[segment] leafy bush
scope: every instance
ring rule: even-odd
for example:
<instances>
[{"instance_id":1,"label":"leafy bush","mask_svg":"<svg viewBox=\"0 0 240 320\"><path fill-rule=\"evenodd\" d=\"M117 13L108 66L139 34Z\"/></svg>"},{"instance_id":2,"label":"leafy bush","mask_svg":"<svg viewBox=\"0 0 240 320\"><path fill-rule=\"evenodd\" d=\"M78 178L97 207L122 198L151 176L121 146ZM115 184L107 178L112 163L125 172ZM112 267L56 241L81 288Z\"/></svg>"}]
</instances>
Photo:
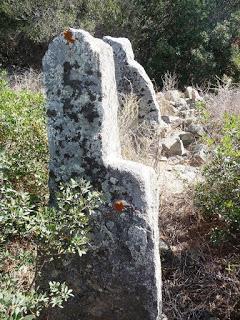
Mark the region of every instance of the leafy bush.
<instances>
[{"instance_id":1,"label":"leafy bush","mask_svg":"<svg viewBox=\"0 0 240 320\"><path fill-rule=\"evenodd\" d=\"M50 208L48 204L48 191L47 187L48 173L47 167L48 159L46 127L43 108L44 98L42 94L23 90L15 92L9 87L4 74L1 74L0 79L0 232L0 318L6 320L26 320L35 319L43 308L58 306L62 307L64 302L72 295L72 291L65 283L49 282L49 292L43 292L35 287L36 280L39 276L43 265L50 260L60 258L64 254L77 254L81 255L85 253L88 240L88 218L92 211L99 205L99 194L91 190L90 185L83 181L71 181L59 186L59 190L56 194L56 207Z\"/></svg>"},{"instance_id":2,"label":"leafy bush","mask_svg":"<svg viewBox=\"0 0 240 320\"><path fill-rule=\"evenodd\" d=\"M203 172L204 179L206 180L198 185L196 192L196 203L201 209L205 217L218 220L220 225L219 228L225 230L229 235L240 231L240 116L226 114L223 127L221 133L221 137L216 141L217 147L216 146L212 156L212 160L207 164Z\"/></svg>"},{"instance_id":3,"label":"leafy bush","mask_svg":"<svg viewBox=\"0 0 240 320\"><path fill-rule=\"evenodd\" d=\"M1 232L0 243L0 256L1 262L0 269L1 273L0 280L0 317L9 320L35 319L43 308L57 306L62 307L63 302L67 300L72 294L72 290L67 287L65 283L50 282L50 293L38 292L38 289L33 287L35 281L40 274L41 269L44 264L52 259L60 258L64 254L72 254L77 252L80 256L86 252L86 245L88 241L87 233L88 217L92 210L96 207L99 200L98 194L94 192L90 192L90 186L82 181L79 185L73 181L66 185L60 187L60 191L57 194L57 208L49 208L36 203L32 204L31 199L29 194L25 192L20 192L13 189L11 184L4 178L3 185L0 189L0 196L1 200L0 209L0 228ZM22 279L24 272L26 277L30 278L31 281Z\"/></svg>"},{"instance_id":4,"label":"leafy bush","mask_svg":"<svg viewBox=\"0 0 240 320\"><path fill-rule=\"evenodd\" d=\"M47 137L45 120L44 115L44 97L42 93L35 93L25 90L14 92L9 86L3 73L0 78L0 145L8 159L11 168L8 172L9 180L13 182L15 188L24 190L43 198L47 193L47 168L48 158Z\"/></svg>"}]
</instances>

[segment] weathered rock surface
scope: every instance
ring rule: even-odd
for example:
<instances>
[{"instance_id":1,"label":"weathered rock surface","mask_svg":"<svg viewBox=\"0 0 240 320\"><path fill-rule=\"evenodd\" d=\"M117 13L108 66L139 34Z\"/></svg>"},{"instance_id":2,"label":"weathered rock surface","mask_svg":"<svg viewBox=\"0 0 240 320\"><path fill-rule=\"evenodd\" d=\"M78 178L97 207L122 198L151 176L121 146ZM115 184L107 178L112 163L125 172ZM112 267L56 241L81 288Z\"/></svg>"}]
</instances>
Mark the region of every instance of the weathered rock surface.
<instances>
[{"instance_id":1,"label":"weathered rock surface","mask_svg":"<svg viewBox=\"0 0 240 320\"><path fill-rule=\"evenodd\" d=\"M76 257L66 265L60 263L54 266L58 275L55 280L64 280L74 291L74 296L61 311L53 310L48 315L48 320L130 320L161 320L161 277L159 251L158 212L158 193L155 172L149 167L122 159L117 124L118 97L116 88L114 62L112 49L106 42L95 38L85 31L70 29L66 38L66 33L53 40L43 60L43 66L46 90L50 157L50 189L53 193L58 182L80 177L90 181L94 187L103 192L106 204L91 217L93 238L88 253L81 258ZM113 205L119 199L129 204L119 212L113 209ZM150 117L154 114L158 120L158 114L155 109Z\"/></svg>"},{"instance_id":2,"label":"weathered rock surface","mask_svg":"<svg viewBox=\"0 0 240 320\"><path fill-rule=\"evenodd\" d=\"M172 126L170 127L173 129L174 129L182 125L183 121L180 117L174 116L162 116L162 120L166 123Z\"/></svg>"},{"instance_id":3,"label":"weathered rock surface","mask_svg":"<svg viewBox=\"0 0 240 320\"><path fill-rule=\"evenodd\" d=\"M194 135L190 132L180 132L179 136L181 140L183 143L184 147L187 147L188 146L196 140Z\"/></svg>"},{"instance_id":4,"label":"weathered rock surface","mask_svg":"<svg viewBox=\"0 0 240 320\"><path fill-rule=\"evenodd\" d=\"M181 156L185 154L185 150L182 142L178 136L176 135L169 137L162 140L161 145L162 143L162 153L167 156L169 157L172 156L179 155Z\"/></svg>"},{"instance_id":5,"label":"weathered rock surface","mask_svg":"<svg viewBox=\"0 0 240 320\"><path fill-rule=\"evenodd\" d=\"M102 39L112 47L114 53L115 69L116 74L117 88L119 95L121 104L121 96L124 94L128 94L132 93L139 98L139 120L159 124L161 123L160 112L160 108L156 96L153 85L150 79L142 66L138 62L134 60L134 55L130 41L126 38L115 38L107 36Z\"/></svg>"},{"instance_id":6,"label":"weathered rock surface","mask_svg":"<svg viewBox=\"0 0 240 320\"><path fill-rule=\"evenodd\" d=\"M190 117L186 117L183 122L184 127L186 127L190 126L190 125L195 123L197 120L195 116L194 115Z\"/></svg>"},{"instance_id":7,"label":"weathered rock surface","mask_svg":"<svg viewBox=\"0 0 240 320\"><path fill-rule=\"evenodd\" d=\"M207 161L208 149L205 144L199 144L194 147L192 154L191 164L194 165L201 165L205 163Z\"/></svg>"},{"instance_id":8,"label":"weathered rock surface","mask_svg":"<svg viewBox=\"0 0 240 320\"><path fill-rule=\"evenodd\" d=\"M199 94L197 90L190 86L186 88L185 94L186 98L188 98L195 102L198 101L203 101L203 99Z\"/></svg>"},{"instance_id":9,"label":"weathered rock surface","mask_svg":"<svg viewBox=\"0 0 240 320\"><path fill-rule=\"evenodd\" d=\"M178 98L180 99L176 100L175 105L175 107L181 110L186 110L188 107L187 101L183 98Z\"/></svg>"},{"instance_id":10,"label":"weathered rock surface","mask_svg":"<svg viewBox=\"0 0 240 320\"><path fill-rule=\"evenodd\" d=\"M205 131L202 125L198 124L192 124L194 123L190 124L191 125L187 126L185 130L188 132L192 133L194 136L199 137L203 136L205 133Z\"/></svg>"}]
</instances>

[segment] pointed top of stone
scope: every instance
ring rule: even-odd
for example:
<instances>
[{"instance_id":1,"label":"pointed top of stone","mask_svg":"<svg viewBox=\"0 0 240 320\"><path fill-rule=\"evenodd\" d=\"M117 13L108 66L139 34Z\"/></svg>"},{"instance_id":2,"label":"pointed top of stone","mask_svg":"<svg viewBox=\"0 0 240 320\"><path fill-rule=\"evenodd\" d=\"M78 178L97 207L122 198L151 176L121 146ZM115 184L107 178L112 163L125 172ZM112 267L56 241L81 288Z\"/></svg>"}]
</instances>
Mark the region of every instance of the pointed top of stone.
<instances>
[{"instance_id":1,"label":"pointed top of stone","mask_svg":"<svg viewBox=\"0 0 240 320\"><path fill-rule=\"evenodd\" d=\"M144 122L145 121L150 124L162 124L160 113L160 108L156 96L153 85L149 77L143 67L134 59L134 55L131 43L127 38L116 38L107 36L102 39L107 43L113 48L115 65L115 69L117 85L119 96L120 105L123 105L122 100L122 94L134 94L138 98L139 102L139 122Z\"/></svg>"},{"instance_id":2,"label":"pointed top of stone","mask_svg":"<svg viewBox=\"0 0 240 320\"><path fill-rule=\"evenodd\" d=\"M114 52L118 52L118 54L123 53L125 54L126 59L130 59L134 60L134 54L130 40L127 38L121 37L117 38L109 36L104 36L103 39L106 42L112 45L114 45Z\"/></svg>"}]
</instances>

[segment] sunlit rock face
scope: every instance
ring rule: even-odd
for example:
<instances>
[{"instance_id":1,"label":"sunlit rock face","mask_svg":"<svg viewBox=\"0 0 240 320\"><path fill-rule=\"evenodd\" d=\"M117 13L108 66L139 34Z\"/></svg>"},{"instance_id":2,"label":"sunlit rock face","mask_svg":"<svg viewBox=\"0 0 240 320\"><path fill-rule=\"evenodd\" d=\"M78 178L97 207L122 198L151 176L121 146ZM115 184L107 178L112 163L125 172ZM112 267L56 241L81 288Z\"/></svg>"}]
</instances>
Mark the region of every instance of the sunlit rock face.
<instances>
[{"instance_id":1,"label":"sunlit rock face","mask_svg":"<svg viewBox=\"0 0 240 320\"><path fill-rule=\"evenodd\" d=\"M65 281L74 291L74 296L61 311L49 311L47 319L70 320L139 320L161 320L161 276L159 252L158 211L158 196L156 178L153 169L140 164L122 159L117 122L117 113L119 105L115 77L115 68L112 47L102 40L95 38L83 30L70 29L53 40L48 49L43 60L44 79L47 97L47 109L50 158L49 169L50 173L49 186L51 194L56 189L59 182L80 178L90 181L94 187L102 192L104 197L104 205L91 216L92 238L88 252L85 256L72 258L64 263L59 262L54 265L54 280Z\"/></svg>"},{"instance_id":2,"label":"sunlit rock face","mask_svg":"<svg viewBox=\"0 0 240 320\"><path fill-rule=\"evenodd\" d=\"M115 38L107 36L102 39L107 43L113 48L115 65L116 78L117 84L117 88L119 96L120 106L123 102L123 96L127 94L132 94L136 95L139 100L139 121L146 121L152 124L161 124L160 108L157 100L153 85L151 81L143 67L134 59L134 55L131 43L127 38Z\"/></svg>"}]
</instances>

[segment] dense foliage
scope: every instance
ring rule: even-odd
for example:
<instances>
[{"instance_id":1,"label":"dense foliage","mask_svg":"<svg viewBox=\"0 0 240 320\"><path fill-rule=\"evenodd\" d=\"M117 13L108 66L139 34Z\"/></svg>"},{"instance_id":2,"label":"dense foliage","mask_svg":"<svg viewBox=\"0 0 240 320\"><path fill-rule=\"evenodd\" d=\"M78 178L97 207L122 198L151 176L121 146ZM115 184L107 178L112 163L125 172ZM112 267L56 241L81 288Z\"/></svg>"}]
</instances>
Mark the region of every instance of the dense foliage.
<instances>
[{"instance_id":1,"label":"dense foliage","mask_svg":"<svg viewBox=\"0 0 240 320\"><path fill-rule=\"evenodd\" d=\"M85 253L88 240L88 217L99 202L99 194L91 190L90 185L83 181L71 181L63 185L59 186L59 190L56 194L57 206L53 208L48 207L47 172L47 165L48 159L46 129L43 104L44 99L42 94L23 90L13 92L1 73L0 82L0 319L9 320L28 320L35 319L43 308L61 306L72 295L72 291L65 283L49 282L49 292L43 292L34 286L44 264L53 259L61 258L63 254L81 254Z\"/></svg>"},{"instance_id":2,"label":"dense foliage","mask_svg":"<svg viewBox=\"0 0 240 320\"><path fill-rule=\"evenodd\" d=\"M196 191L196 203L201 209L206 218L211 219L216 219L219 223L219 227L216 228L214 233L215 237L224 236L227 234L233 236L240 231L240 116L226 114L223 127L218 138L214 142L216 143L212 157L212 160L208 163L204 169L203 175L205 179L198 187Z\"/></svg>"},{"instance_id":3,"label":"dense foliage","mask_svg":"<svg viewBox=\"0 0 240 320\"><path fill-rule=\"evenodd\" d=\"M181 84L184 85L190 82L199 83L208 80L214 80L216 75L221 77L224 73L238 82L240 75L240 7L239 0L139 0L59 0L55 1L43 0L23 0L19 1L9 0L2 0L0 7L0 12L2 19L0 26L0 56L5 64L17 64L25 67L28 63L40 65L41 58L50 39L70 26L84 28L98 36L109 34L113 36L126 36L132 41L137 58L146 68L151 77L161 84L161 76L168 71L178 74Z\"/></svg>"}]
</instances>

